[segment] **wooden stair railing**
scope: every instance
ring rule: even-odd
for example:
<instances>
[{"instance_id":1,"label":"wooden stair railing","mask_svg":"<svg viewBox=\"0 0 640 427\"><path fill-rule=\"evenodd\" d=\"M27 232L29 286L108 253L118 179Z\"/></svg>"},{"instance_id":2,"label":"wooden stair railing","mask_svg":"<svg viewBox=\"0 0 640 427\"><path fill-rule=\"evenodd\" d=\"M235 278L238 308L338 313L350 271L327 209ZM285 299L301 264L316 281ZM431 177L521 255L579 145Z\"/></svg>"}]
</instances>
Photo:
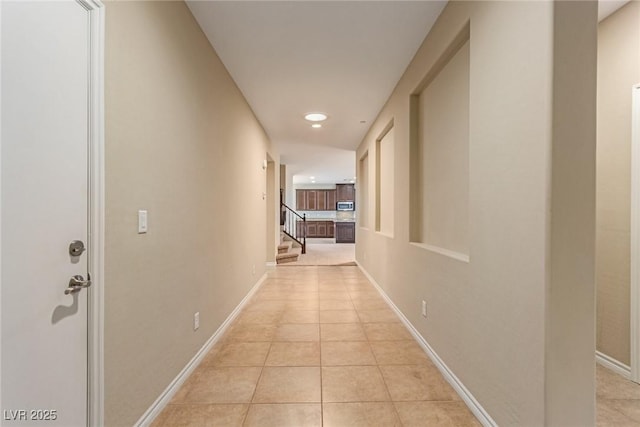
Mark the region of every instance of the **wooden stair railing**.
<instances>
[{"instance_id":1,"label":"wooden stair railing","mask_svg":"<svg viewBox=\"0 0 640 427\"><path fill-rule=\"evenodd\" d=\"M301 215L281 201L281 210L280 223L283 228L282 231L288 236L302 246L302 254L306 254L306 214Z\"/></svg>"}]
</instances>

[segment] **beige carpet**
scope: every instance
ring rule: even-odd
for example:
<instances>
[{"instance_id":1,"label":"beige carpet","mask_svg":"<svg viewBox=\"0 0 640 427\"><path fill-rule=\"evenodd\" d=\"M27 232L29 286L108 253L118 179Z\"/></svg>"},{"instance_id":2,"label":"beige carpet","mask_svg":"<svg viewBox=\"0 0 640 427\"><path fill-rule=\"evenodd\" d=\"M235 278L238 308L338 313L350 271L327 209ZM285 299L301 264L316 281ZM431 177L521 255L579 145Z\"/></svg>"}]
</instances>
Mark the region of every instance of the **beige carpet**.
<instances>
[{"instance_id":1,"label":"beige carpet","mask_svg":"<svg viewBox=\"0 0 640 427\"><path fill-rule=\"evenodd\" d=\"M333 239L307 239L307 249L306 253L299 256L298 261L278 265L281 266L350 266L355 265L355 244L338 244L334 243Z\"/></svg>"}]
</instances>

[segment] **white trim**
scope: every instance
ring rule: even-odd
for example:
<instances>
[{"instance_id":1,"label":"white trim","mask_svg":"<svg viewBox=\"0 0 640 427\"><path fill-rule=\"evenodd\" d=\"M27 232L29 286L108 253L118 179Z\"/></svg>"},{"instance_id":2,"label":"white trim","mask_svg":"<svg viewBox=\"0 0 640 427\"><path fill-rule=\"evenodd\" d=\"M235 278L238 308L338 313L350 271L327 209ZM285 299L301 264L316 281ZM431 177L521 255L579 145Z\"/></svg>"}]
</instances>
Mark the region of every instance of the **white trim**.
<instances>
[{"instance_id":1,"label":"white trim","mask_svg":"<svg viewBox=\"0 0 640 427\"><path fill-rule=\"evenodd\" d=\"M627 365L603 353L596 351L596 362L602 366L611 370L629 380L631 376L631 368Z\"/></svg>"},{"instance_id":2,"label":"white trim","mask_svg":"<svg viewBox=\"0 0 640 427\"><path fill-rule=\"evenodd\" d=\"M0 378L2 378L2 353L3 355L2 346L2 322L1 320L2 316L0 316ZM2 251L1 249L2 245L0 244L0 304L2 300ZM0 153L2 152L2 119L1 102L0 103ZM2 226L1 228L2 220L2 199L0 196L0 242L2 241ZM2 87L1 80L2 72L2 56L0 53L0 101L1 101ZM0 408L4 408L2 397L2 387L0 387ZM2 184L1 175L2 177L1 157L1 153L0 156L0 189ZM1 26L2 12L2 3L0 0L0 24ZM2 42L1 35L1 30L0 33L0 47ZM0 421L0 425L2 425L2 421Z\"/></svg>"},{"instance_id":3,"label":"white trim","mask_svg":"<svg viewBox=\"0 0 640 427\"><path fill-rule=\"evenodd\" d=\"M183 384L202 361L207 354L211 349L224 334L246 304L267 278L267 273L265 273L214 333L174 379L134 425L136 427L148 427L167 405Z\"/></svg>"},{"instance_id":4,"label":"white trim","mask_svg":"<svg viewBox=\"0 0 640 427\"><path fill-rule=\"evenodd\" d=\"M631 242L630 263L631 267L630 284L631 301L630 314L630 327L631 373L630 380L640 382L640 328L640 222L637 218L640 214L640 83L632 88L632 107L631 160Z\"/></svg>"},{"instance_id":5,"label":"white trim","mask_svg":"<svg viewBox=\"0 0 640 427\"><path fill-rule=\"evenodd\" d=\"M87 426L104 426L104 254L105 230L104 127L104 61L105 29L104 6L100 0L76 0L89 12L89 23L90 72L89 79L89 154L90 193L89 202L89 235L88 242L90 258L89 263L92 285L88 290L88 351Z\"/></svg>"},{"instance_id":6,"label":"white trim","mask_svg":"<svg viewBox=\"0 0 640 427\"><path fill-rule=\"evenodd\" d=\"M359 268L378 291L389 306L396 314L407 329L436 366L447 381L454 389L481 424L486 427L497 427L498 425L453 372L438 355L435 351L393 302L370 274L365 269L360 263L356 261Z\"/></svg>"},{"instance_id":7,"label":"white trim","mask_svg":"<svg viewBox=\"0 0 640 427\"><path fill-rule=\"evenodd\" d=\"M471 261L469 255L428 244L416 242L410 242L410 245L412 245L428 251L432 252L460 261L468 263Z\"/></svg>"},{"instance_id":8,"label":"white trim","mask_svg":"<svg viewBox=\"0 0 640 427\"><path fill-rule=\"evenodd\" d=\"M278 264L274 261L268 261L270 262L266 262L266 266L267 270L273 270L277 265Z\"/></svg>"}]
</instances>

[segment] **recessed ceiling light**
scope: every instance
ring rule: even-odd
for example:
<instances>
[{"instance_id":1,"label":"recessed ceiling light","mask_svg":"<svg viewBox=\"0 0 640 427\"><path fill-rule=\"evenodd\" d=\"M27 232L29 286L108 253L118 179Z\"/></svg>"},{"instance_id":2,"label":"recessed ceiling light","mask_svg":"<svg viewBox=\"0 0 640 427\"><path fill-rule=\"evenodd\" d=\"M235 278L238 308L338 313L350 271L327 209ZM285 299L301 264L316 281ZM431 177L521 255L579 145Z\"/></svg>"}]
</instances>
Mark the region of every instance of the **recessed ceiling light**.
<instances>
[{"instance_id":1,"label":"recessed ceiling light","mask_svg":"<svg viewBox=\"0 0 640 427\"><path fill-rule=\"evenodd\" d=\"M310 179L313 180L316 178L314 176L310 176Z\"/></svg>"},{"instance_id":2,"label":"recessed ceiling light","mask_svg":"<svg viewBox=\"0 0 640 427\"><path fill-rule=\"evenodd\" d=\"M313 128L320 128L323 126L319 123L315 123L310 126Z\"/></svg>"},{"instance_id":3,"label":"recessed ceiling light","mask_svg":"<svg viewBox=\"0 0 640 427\"><path fill-rule=\"evenodd\" d=\"M309 113L305 115L305 119L309 121L317 122L326 120L327 119L327 115L322 113Z\"/></svg>"}]
</instances>

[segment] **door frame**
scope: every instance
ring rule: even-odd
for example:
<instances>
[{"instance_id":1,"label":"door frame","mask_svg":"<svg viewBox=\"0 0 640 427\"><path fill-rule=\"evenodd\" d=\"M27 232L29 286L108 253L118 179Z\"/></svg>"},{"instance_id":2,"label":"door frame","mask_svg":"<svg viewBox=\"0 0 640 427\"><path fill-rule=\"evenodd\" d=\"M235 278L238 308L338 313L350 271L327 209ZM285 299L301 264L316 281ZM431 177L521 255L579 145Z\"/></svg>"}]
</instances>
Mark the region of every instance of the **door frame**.
<instances>
[{"instance_id":1,"label":"door frame","mask_svg":"<svg viewBox=\"0 0 640 427\"><path fill-rule=\"evenodd\" d=\"M74 0L88 11L89 38L90 50L88 115L89 129L88 133L89 147L88 165L89 169L89 234L90 256L88 267L93 284L88 290L88 335L87 344L88 348L87 409L87 425L103 426L104 422L104 262L104 214L105 210L104 171L104 55L105 33L105 8L101 0ZM0 254L0 273L2 270L2 259ZM2 356L1 339L0 341L0 361ZM2 2L0 2L0 18L2 13ZM0 218L2 214L2 206L0 201ZM2 234L1 222L0 221L0 238ZM0 393L0 407L3 397ZM0 135L0 149L2 146L2 140ZM2 286L0 282L0 300ZM2 126L0 113L0 130ZM0 79L0 95L2 90ZM2 375L0 363L0 376Z\"/></svg>"},{"instance_id":2,"label":"door frame","mask_svg":"<svg viewBox=\"0 0 640 427\"><path fill-rule=\"evenodd\" d=\"M89 169L91 195L89 199L89 229L91 256L89 266L92 276L93 286L89 287L88 328L88 425L103 426L104 422L104 265L105 219L105 172L104 168L105 158L104 133L105 122L104 99L105 9L101 0L76 0L87 8L91 22L90 29L91 63L89 113L90 130L89 135L90 146Z\"/></svg>"},{"instance_id":3,"label":"door frame","mask_svg":"<svg viewBox=\"0 0 640 427\"><path fill-rule=\"evenodd\" d=\"M640 83L632 87L632 107L631 156L631 210L630 273L630 292L631 296L630 319L631 380L635 382L640 382L640 269L640 152Z\"/></svg>"}]
</instances>

